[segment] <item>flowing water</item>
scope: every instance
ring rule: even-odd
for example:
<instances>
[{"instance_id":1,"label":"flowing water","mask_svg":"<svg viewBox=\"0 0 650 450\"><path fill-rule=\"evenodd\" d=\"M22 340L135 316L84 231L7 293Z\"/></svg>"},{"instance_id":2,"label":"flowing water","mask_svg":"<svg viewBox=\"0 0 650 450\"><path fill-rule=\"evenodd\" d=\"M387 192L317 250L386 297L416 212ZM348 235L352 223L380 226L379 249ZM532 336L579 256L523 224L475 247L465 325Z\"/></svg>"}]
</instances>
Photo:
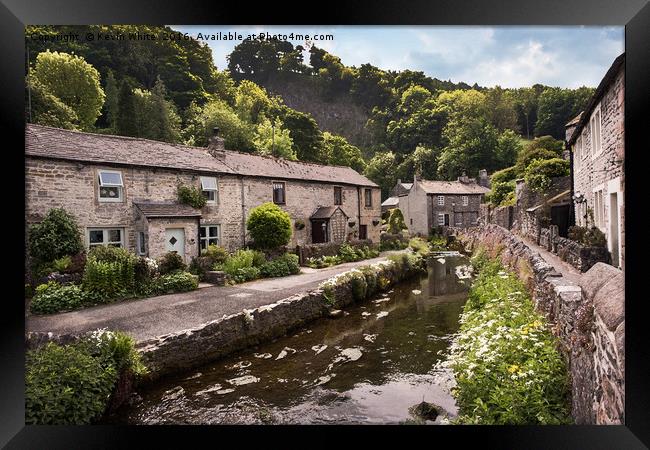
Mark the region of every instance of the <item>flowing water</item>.
<instances>
[{"instance_id":1,"label":"flowing water","mask_svg":"<svg viewBox=\"0 0 650 450\"><path fill-rule=\"evenodd\" d=\"M457 253L430 257L427 276L399 284L390 291L371 300L347 308L342 317L320 319L295 332L269 343L250 348L185 374L170 377L140 389L134 403L121 409L107 420L112 423L153 424L367 423L406 423L414 421L410 408L423 401L437 405L440 412L437 419L426 423L443 423L458 413L450 392L453 382L450 372L432 368L442 358L458 325L458 319L466 299L470 279L467 259Z\"/></svg>"}]
</instances>

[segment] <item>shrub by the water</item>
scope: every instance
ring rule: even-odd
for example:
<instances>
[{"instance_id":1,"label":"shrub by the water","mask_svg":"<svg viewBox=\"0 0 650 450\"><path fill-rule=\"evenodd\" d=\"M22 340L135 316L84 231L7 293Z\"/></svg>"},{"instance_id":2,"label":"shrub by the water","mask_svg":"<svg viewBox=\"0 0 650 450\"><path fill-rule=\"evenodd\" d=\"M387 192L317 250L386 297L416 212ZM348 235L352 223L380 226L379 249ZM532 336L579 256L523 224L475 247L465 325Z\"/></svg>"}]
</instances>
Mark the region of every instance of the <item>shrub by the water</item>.
<instances>
[{"instance_id":1,"label":"shrub by the water","mask_svg":"<svg viewBox=\"0 0 650 450\"><path fill-rule=\"evenodd\" d=\"M479 274L471 289L460 320L460 331L449 349L451 353L447 364L453 369L457 384L454 393L459 409L458 423L466 424L560 424L571 423L567 369L563 359L557 348L557 340L547 328L545 318L535 311L524 284L514 273L506 271L498 261L489 259L482 250L472 260L473 266Z\"/></svg>"}]
</instances>

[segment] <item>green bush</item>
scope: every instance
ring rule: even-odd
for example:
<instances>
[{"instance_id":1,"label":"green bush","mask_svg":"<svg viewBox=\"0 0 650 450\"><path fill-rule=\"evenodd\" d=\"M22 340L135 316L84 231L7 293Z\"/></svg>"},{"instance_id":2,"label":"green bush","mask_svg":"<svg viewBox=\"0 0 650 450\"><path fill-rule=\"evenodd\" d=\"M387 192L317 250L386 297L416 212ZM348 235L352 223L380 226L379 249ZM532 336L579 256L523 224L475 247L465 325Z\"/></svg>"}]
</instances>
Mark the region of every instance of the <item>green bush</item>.
<instances>
[{"instance_id":1,"label":"green bush","mask_svg":"<svg viewBox=\"0 0 650 450\"><path fill-rule=\"evenodd\" d=\"M430 252L430 250L428 242L421 238L415 237L409 241L409 247L415 252L425 256Z\"/></svg>"},{"instance_id":2,"label":"green bush","mask_svg":"<svg viewBox=\"0 0 650 450\"><path fill-rule=\"evenodd\" d=\"M152 259L145 257L138 257L135 262L134 271L135 280L137 284L146 283L158 275L158 265L156 261Z\"/></svg>"},{"instance_id":3,"label":"green bush","mask_svg":"<svg viewBox=\"0 0 650 450\"><path fill-rule=\"evenodd\" d=\"M178 253L169 251L165 254L157 259L159 273L162 275L167 274L178 271L184 271L187 267L182 258Z\"/></svg>"},{"instance_id":4,"label":"green bush","mask_svg":"<svg viewBox=\"0 0 650 450\"><path fill-rule=\"evenodd\" d=\"M179 185L177 188L177 192L179 203L188 205L194 208L199 209L203 208L207 202L207 198L203 194L201 190L196 187L191 186Z\"/></svg>"},{"instance_id":5,"label":"green bush","mask_svg":"<svg viewBox=\"0 0 650 450\"><path fill-rule=\"evenodd\" d=\"M99 246L93 248L89 253L85 266L82 283L84 291L90 292L95 294L106 300L129 296L133 294L135 290L135 280L136 266L138 262L138 257L122 248L103 246Z\"/></svg>"},{"instance_id":6,"label":"green bush","mask_svg":"<svg viewBox=\"0 0 650 450\"><path fill-rule=\"evenodd\" d=\"M67 425L88 424L100 417L104 412L118 375L116 368L111 365L104 366L101 361L74 345L62 346L53 343L49 343L37 350L28 351L26 356L25 397L25 420L27 424L44 424Z\"/></svg>"},{"instance_id":7,"label":"green bush","mask_svg":"<svg viewBox=\"0 0 650 450\"><path fill-rule=\"evenodd\" d=\"M266 260L262 253L260 257L260 252L249 249L241 249L227 257L223 264L216 264L214 267L215 270L221 270L228 274L232 280L238 283L259 278L260 274L260 268L255 266L255 263L260 263L263 257L264 263L266 265Z\"/></svg>"},{"instance_id":8,"label":"green bush","mask_svg":"<svg viewBox=\"0 0 650 450\"><path fill-rule=\"evenodd\" d=\"M49 283L39 285L36 289L35 294L30 303L30 311L35 314L47 314L76 309L86 305L93 301L93 297L82 290L79 286L72 284L62 285L54 281L47 282Z\"/></svg>"},{"instance_id":9,"label":"green bush","mask_svg":"<svg viewBox=\"0 0 650 450\"><path fill-rule=\"evenodd\" d=\"M291 223L290 216L278 206L273 203L268 202L252 209L247 221L247 228L256 246L262 249L273 249L287 244L291 237Z\"/></svg>"},{"instance_id":10,"label":"green bush","mask_svg":"<svg viewBox=\"0 0 650 450\"><path fill-rule=\"evenodd\" d=\"M490 180L492 184L497 183L506 183L518 179L519 173L516 167L513 166L494 172L491 177Z\"/></svg>"},{"instance_id":11,"label":"green bush","mask_svg":"<svg viewBox=\"0 0 650 450\"><path fill-rule=\"evenodd\" d=\"M514 273L506 271L497 260L490 260L482 249L472 258L472 262L479 274L471 289L460 320L461 324L459 332L452 345L448 363L454 372L457 386L454 392L459 409L458 422L464 424L529 424L561 424L570 423L569 383L565 363L557 348L557 340L546 327L544 317L536 312L524 284Z\"/></svg>"},{"instance_id":12,"label":"green bush","mask_svg":"<svg viewBox=\"0 0 650 450\"><path fill-rule=\"evenodd\" d=\"M194 290L198 288L198 281L196 276L188 272L183 272L177 271L175 272L162 275L154 280L155 292L160 295L175 292L184 292Z\"/></svg>"},{"instance_id":13,"label":"green bush","mask_svg":"<svg viewBox=\"0 0 650 450\"><path fill-rule=\"evenodd\" d=\"M584 246L593 247L607 247L606 235L597 227L593 227L571 226L568 231L568 238Z\"/></svg>"},{"instance_id":14,"label":"green bush","mask_svg":"<svg viewBox=\"0 0 650 450\"><path fill-rule=\"evenodd\" d=\"M515 181L511 181L506 183L493 183L491 186L491 190L489 194L489 200L492 205L499 206L503 202L510 193L515 191Z\"/></svg>"},{"instance_id":15,"label":"green bush","mask_svg":"<svg viewBox=\"0 0 650 450\"><path fill-rule=\"evenodd\" d=\"M340 247L338 251L338 256L342 262L351 262L359 260L360 258L355 249L347 243L343 243Z\"/></svg>"},{"instance_id":16,"label":"green bush","mask_svg":"<svg viewBox=\"0 0 650 450\"><path fill-rule=\"evenodd\" d=\"M558 158L552 158L554 159L540 160L536 159L531 162L526 169L524 177L526 183L533 191L540 192L547 191L551 186L552 182L552 178L559 177L568 176L570 171L569 162L566 160Z\"/></svg>"},{"instance_id":17,"label":"green bush","mask_svg":"<svg viewBox=\"0 0 650 450\"><path fill-rule=\"evenodd\" d=\"M193 257L188 268L189 272L198 276L200 280L204 280L207 272L212 270L215 264L213 260L206 256Z\"/></svg>"},{"instance_id":18,"label":"green bush","mask_svg":"<svg viewBox=\"0 0 650 450\"><path fill-rule=\"evenodd\" d=\"M267 259L265 254L263 252L256 250L252 250L253 254L252 265L254 267L260 267L267 263Z\"/></svg>"},{"instance_id":19,"label":"green bush","mask_svg":"<svg viewBox=\"0 0 650 450\"><path fill-rule=\"evenodd\" d=\"M297 255L287 253L266 263L260 267L260 274L264 277L281 277L299 273L300 269Z\"/></svg>"},{"instance_id":20,"label":"green bush","mask_svg":"<svg viewBox=\"0 0 650 450\"><path fill-rule=\"evenodd\" d=\"M57 208L49 210L42 222L30 226L28 233L30 255L38 260L45 262L50 262L69 255L75 255L83 250L83 246L79 229L74 217L68 213L63 209Z\"/></svg>"},{"instance_id":21,"label":"green bush","mask_svg":"<svg viewBox=\"0 0 650 450\"><path fill-rule=\"evenodd\" d=\"M240 283L254 280L260 277L261 273L259 268L255 267L243 267L236 269L233 275L231 275L233 280L237 283Z\"/></svg>"},{"instance_id":22,"label":"green bush","mask_svg":"<svg viewBox=\"0 0 650 450\"><path fill-rule=\"evenodd\" d=\"M57 259L52 262L52 267L56 272L63 273L67 270L72 266L72 259L70 255L69 255L64 256L64 257Z\"/></svg>"},{"instance_id":23,"label":"green bush","mask_svg":"<svg viewBox=\"0 0 650 450\"><path fill-rule=\"evenodd\" d=\"M206 257L211 259L213 264L221 264L225 261L228 256L227 251L222 247L218 246L214 244L210 244L207 248L203 250L202 255Z\"/></svg>"},{"instance_id":24,"label":"green bush","mask_svg":"<svg viewBox=\"0 0 650 450\"><path fill-rule=\"evenodd\" d=\"M400 233L403 229L407 228L406 223L405 225L403 214L399 208L395 208L390 210L390 214L388 220L388 225L387 232L395 234Z\"/></svg>"}]
</instances>

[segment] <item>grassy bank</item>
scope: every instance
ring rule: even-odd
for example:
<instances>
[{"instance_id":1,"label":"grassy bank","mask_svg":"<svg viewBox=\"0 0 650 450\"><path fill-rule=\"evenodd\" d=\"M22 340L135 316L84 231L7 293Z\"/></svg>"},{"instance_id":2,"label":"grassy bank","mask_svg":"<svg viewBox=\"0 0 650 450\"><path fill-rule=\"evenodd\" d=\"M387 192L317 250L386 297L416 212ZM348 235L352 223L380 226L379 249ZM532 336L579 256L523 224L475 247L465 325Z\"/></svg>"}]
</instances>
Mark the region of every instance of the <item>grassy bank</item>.
<instances>
[{"instance_id":1,"label":"grassy bank","mask_svg":"<svg viewBox=\"0 0 650 450\"><path fill-rule=\"evenodd\" d=\"M562 424L571 423L569 399L569 385L567 371L564 361L557 349L557 341L548 329L545 318L535 311L530 297L524 285L515 274L506 270L498 260L491 260L480 250L472 259L472 263L478 274L460 319L461 324L459 332L451 347L448 365L453 369L458 384L454 392L459 408L458 424Z\"/></svg>"}]
</instances>

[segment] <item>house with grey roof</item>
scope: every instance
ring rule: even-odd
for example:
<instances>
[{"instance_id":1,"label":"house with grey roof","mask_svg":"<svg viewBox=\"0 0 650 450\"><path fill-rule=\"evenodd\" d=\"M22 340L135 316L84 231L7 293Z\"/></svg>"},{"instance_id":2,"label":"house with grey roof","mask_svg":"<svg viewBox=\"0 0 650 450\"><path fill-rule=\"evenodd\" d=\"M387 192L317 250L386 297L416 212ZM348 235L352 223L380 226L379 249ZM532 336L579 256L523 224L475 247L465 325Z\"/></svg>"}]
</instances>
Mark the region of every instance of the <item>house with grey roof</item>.
<instances>
[{"instance_id":1,"label":"house with grey roof","mask_svg":"<svg viewBox=\"0 0 650 450\"><path fill-rule=\"evenodd\" d=\"M99 245L121 246L144 256L158 257L168 251L176 251L188 262L211 243L233 250L251 243L245 226L251 209L265 202L274 202L290 215L293 229L290 246L367 239L378 242L380 230L380 189L376 184L349 167L329 166L250 154L225 149L224 139L213 135L207 148L201 148L136 138L72 131L27 123L25 155L26 225L39 222L51 208L64 208L74 216L84 233L84 241L87 248ZM177 191L179 184L199 188L208 201L201 210L179 203Z\"/></svg>"},{"instance_id":2,"label":"house with grey roof","mask_svg":"<svg viewBox=\"0 0 650 450\"><path fill-rule=\"evenodd\" d=\"M625 84L625 52L615 59L596 89L585 109L576 117L566 124L566 148L570 149L573 210L575 224L581 226L596 226L605 234L612 264L620 268L624 268L624 196L624 155L625 151L624 118Z\"/></svg>"},{"instance_id":3,"label":"house with grey roof","mask_svg":"<svg viewBox=\"0 0 650 450\"><path fill-rule=\"evenodd\" d=\"M405 221L410 233L416 234L427 235L434 226L447 227L445 226L466 227L477 225L480 207L484 195L489 192L489 188L484 186L464 174L455 181L435 181L425 180L416 175L408 193L398 196L398 205L404 216Z\"/></svg>"}]
</instances>

